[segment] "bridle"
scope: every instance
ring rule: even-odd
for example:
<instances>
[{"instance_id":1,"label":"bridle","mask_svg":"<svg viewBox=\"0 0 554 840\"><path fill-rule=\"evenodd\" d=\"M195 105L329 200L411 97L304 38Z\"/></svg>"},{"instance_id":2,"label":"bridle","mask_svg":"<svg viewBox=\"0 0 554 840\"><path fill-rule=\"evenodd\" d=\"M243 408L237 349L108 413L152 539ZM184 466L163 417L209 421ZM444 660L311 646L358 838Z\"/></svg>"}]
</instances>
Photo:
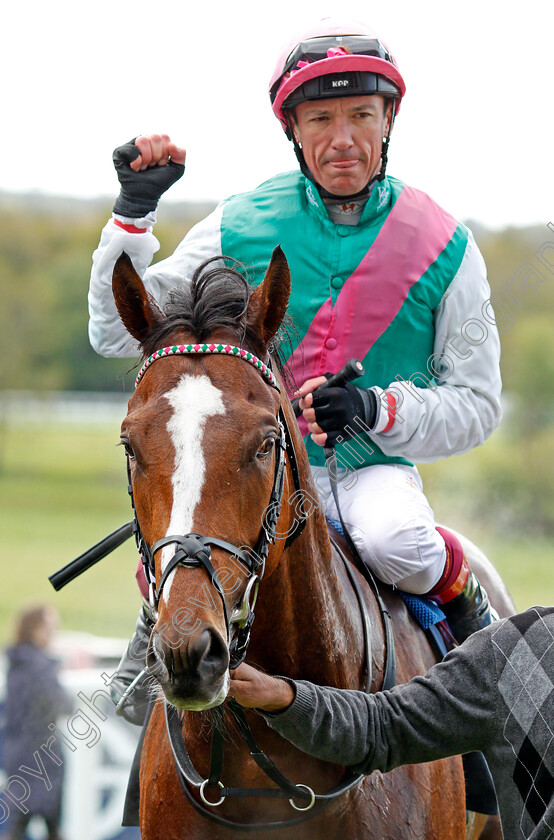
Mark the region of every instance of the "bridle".
<instances>
[{"instance_id":1,"label":"bridle","mask_svg":"<svg viewBox=\"0 0 554 840\"><path fill-rule=\"evenodd\" d=\"M263 576L270 545L275 543L284 487L286 456L292 475L298 504L294 524L284 544L286 550L301 533L307 521L293 441L281 404L277 416L280 433L276 441L274 481L258 540L254 548L238 547L221 539L193 533L165 536L149 547L142 535L133 497L129 456L127 462L130 494L134 512L133 530L149 586L152 607L157 607L164 585L172 571L179 566L204 568L223 603L231 661L230 668L236 668L245 658L250 637L259 582ZM166 727L181 790L194 809L218 824L230 828L250 831L293 826L317 814L335 799L356 786L363 777L350 770L339 784L325 794L317 794L307 785L293 783L282 774L271 759L258 747L243 709L232 698L226 704L254 761L277 787L260 789L226 788L220 781L223 759L224 735L223 713L220 706L211 710L213 716L211 753L209 775L204 779L194 768L183 738L183 722L175 707L164 701ZM215 815L212 809L233 796L262 796L272 798L286 798L296 811L307 812L294 819L267 823L240 823ZM220 344L195 344L191 345L176 345L158 350L145 361L136 378L136 387L152 363L158 359L176 355L220 354L232 355L253 365L270 385L280 393L280 387L269 363L265 363L244 348ZM211 561L211 546L222 548L240 561L249 574L242 604L229 616L222 584ZM340 548L334 543L335 549L342 558L360 606L365 646L366 691L370 690L372 678L370 621L361 589L350 565ZM157 551L170 544L176 545L175 553L166 566L156 587L154 558ZM387 643L386 662L383 688L391 688L395 681L394 652ZM376 594L385 627L389 627L390 619L380 596L374 579L370 576L369 580ZM219 788L219 801L210 801L205 794L205 789ZM198 788L203 805L191 794L190 787ZM304 801L303 807L295 803L294 798ZM235 626L238 632L232 638Z\"/></svg>"},{"instance_id":2,"label":"bridle","mask_svg":"<svg viewBox=\"0 0 554 840\"><path fill-rule=\"evenodd\" d=\"M273 485L257 542L253 547L240 547L218 538L192 533L184 535L168 535L158 540L150 547L143 536L138 519L132 489L130 460L127 454L128 489L134 513L134 533L149 588L151 606L156 610L164 586L170 574L179 566L204 568L222 602L230 654L230 669L236 668L245 659L254 617L254 608L260 580L263 576L270 545L276 543L276 530L282 504L287 454L299 503L296 508L294 524L287 536L284 547L288 548L303 530L307 519L300 488L298 465L291 434L281 405L277 417L280 435L275 439L275 465ZM201 344L175 345L158 350L146 359L135 380L136 388L154 361L176 355L220 354L234 356L247 362L256 368L268 384L280 393L280 385L271 368L252 353L236 346L213 344ZM212 546L222 548L239 561L246 571L248 578L242 603L229 615L223 586L211 561ZM155 577L155 554L169 544L175 545L175 553L166 566L157 586Z\"/></svg>"}]
</instances>

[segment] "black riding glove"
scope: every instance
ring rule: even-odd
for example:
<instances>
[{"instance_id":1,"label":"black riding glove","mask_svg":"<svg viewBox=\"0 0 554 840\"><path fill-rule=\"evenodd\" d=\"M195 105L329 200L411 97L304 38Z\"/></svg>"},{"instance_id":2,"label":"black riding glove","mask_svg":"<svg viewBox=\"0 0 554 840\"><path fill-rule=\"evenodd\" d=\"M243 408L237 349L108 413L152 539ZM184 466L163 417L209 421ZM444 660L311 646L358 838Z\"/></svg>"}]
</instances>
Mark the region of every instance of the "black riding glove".
<instances>
[{"instance_id":1,"label":"black riding glove","mask_svg":"<svg viewBox=\"0 0 554 840\"><path fill-rule=\"evenodd\" d=\"M131 218L141 218L156 209L160 197L168 189L184 174L184 164L175 163L170 159L165 166L156 165L138 172L130 168L130 164L141 154L133 140L114 149L112 157L121 187L119 195L113 207L114 212L120 215Z\"/></svg>"},{"instance_id":2,"label":"black riding glove","mask_svg":"<svg viewBox=\"0 0 554 840\"><path fill-rule=\"evenodd\" d=\"M338 437L345 441L364 431L365 426L372 430L377 420L377 398L373 390L359 388L349 383L342 387L318 388L313 393L313 406L317 423L328 436L325 445L330 447L336 445ZM356 422L356 417L362 422Z\"/></svg>"}]
</instances>

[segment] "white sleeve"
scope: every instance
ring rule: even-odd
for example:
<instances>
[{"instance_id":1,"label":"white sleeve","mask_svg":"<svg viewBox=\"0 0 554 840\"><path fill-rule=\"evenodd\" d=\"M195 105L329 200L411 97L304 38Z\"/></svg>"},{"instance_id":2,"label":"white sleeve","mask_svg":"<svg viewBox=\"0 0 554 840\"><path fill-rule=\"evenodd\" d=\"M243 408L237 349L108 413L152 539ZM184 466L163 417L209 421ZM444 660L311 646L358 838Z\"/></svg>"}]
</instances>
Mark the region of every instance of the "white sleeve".
<instances>
[{"instance_id":1,"label":"white sleeve","mask_svg":"<svg viewBox=\"0 0 554 840\"><path fill-rule=\"evenodd\" d=\"M147 290L160 304L169 290L178 284L189 281L196 268L203 260L221 254L221 231L220 231L223 202L207 217L191 229L170 257L150 266L154 254L159 248L159 244L151 230L156 218L153 213L141 220L122 220L146 229L144 233L130 233L115 224L113 217L103 229L99 245L93 255L93 262L88 299L89 307L89 340L94 350L102 356L135 357L139 354L138 345L123 326L116 309L112 291L112 276L115 262L124 250L129 255L137 272L141 277Z\"/></svg>"},{"instance_id":2,"label":"white sleeve","mask_svg":"<svg viewBox=\"0 0 554 840\"><path fill-rule=\"evenodd\" d=\"M422 462L428 462L464 452L483 443L499 423L502 415L501 405L500 342L490 303L490 289L487 281L485 263L471 234L459 269L435 312L435 334L434 353L428 362L428 369L417 373L410 380L393 381L387 389L397 400L396 419L388 431L374 433L372 437L385 454ZM431 387L418 387L418 382L428 381L432 374L438 384Z\"/></svg>"}]
</instances>

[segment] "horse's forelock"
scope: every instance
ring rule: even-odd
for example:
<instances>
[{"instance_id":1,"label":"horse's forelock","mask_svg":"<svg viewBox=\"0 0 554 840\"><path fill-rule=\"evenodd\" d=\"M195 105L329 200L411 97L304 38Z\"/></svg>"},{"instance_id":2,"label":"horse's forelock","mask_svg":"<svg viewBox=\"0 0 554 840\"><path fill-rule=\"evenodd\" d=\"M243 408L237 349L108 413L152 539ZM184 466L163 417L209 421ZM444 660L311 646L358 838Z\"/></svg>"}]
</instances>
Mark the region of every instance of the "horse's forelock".
<instances>
[{"instance_id":1,"label":"horse's forelock","mask_svg":"<svg viewBox=\"0 0 554 840\"><path fill-rule=\"evenodd\" d=\"M244 267L235 261L228 265L229 259L222 257L215 257L201 263L195 271L190 283L177 286L169 291L162 309L166 319L149 334L143 343L143 350L145 356L158 349L171 334L179 330L188 332L199 342L207 340L218 330L225 329L236 335L239 343L244 339L246 332L246 311L250 294L252 290L241 270L245 271Z\"/></svg>"},{"instance_id":2,"label":"horse's forelock","mask_svg":"<svg viewBox=\"0 0 554 840\"><path fill-rule=\"evenodd\" d=\"M265 356L266 349L272 354L282 375L284 371L279 348L284 338L289 341L290 321L283 329L283 334L273 339L267 349L260 336L254 333L247 325L247 306L253 287L249 286L247 268L236 260L222 256L208 259L197 267L189 284L184 283L170 290L162 307L165 318L142 342L143 354L145 358L167 343L170 336L179 331L187 332L199 342L209 340L216 331L224 329L235 335L238 344L252 350L256 355Z\"/></svg>"}]
</instances>

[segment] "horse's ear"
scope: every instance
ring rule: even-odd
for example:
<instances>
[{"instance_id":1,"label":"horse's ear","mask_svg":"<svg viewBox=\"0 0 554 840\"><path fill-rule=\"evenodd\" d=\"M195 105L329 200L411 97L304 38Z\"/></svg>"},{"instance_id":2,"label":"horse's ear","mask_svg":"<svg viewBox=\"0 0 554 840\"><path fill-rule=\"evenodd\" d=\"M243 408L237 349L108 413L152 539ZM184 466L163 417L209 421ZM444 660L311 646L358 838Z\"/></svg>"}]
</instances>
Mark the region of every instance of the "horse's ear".
<instances>
[{"instance_id":1,"label":"horse's ear","mask_svg":"<svg viewBox=\"0 0 554 840\"><path fill-rule=\"evenodd\" d=\"M288 303L291 287L290 272L287 260L281 248L277 246L274 250L263 281L252 294L248 306L248 326L258 334L266 346L279 328L284 318Z\"/></svg>"},{"instance_id":2,"label":"horse's ear","mask_svg":"<svg viewBox=\"0 0 554 840\"><path fill-rule=\"evenodd\" d=\"M141 343L158 323L164 319L163 313L154 299L146 290L141 279L135 270L129 256L124 251L115 263L112 279L112 289L117 309L121 319L128 332Z\"/></svg>"}]
</instances>

